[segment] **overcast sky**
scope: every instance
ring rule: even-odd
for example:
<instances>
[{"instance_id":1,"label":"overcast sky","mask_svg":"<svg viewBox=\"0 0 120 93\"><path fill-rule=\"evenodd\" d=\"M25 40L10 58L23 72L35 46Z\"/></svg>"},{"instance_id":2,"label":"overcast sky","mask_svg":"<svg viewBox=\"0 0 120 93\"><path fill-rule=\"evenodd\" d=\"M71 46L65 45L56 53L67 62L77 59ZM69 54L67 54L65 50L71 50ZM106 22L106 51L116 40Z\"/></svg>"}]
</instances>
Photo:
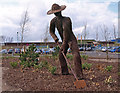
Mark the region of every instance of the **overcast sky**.
<instances>
[{"instance_id":1,"label":"overcast sky","mask_svg":"<svg viewBox=\"0 0 120 93\"><path fill-rule=\"evenodd\" d=\"M13 37L15 42L17 39L17 32L19 32L19 41L20 39L20 29L19 24L24 11L27 9L28 9L29 16L31 21L29 25L30 29L25 35L25 40L23 41L41 41L43 37L43 35L46 29L46 26L49 25L50 20L55 16L53 15L46 15L47 11L51 9L52 4L56 3L60 5L65 5L67 6L65 10L62 12L63 16L67 16L71 18L72 21L73 31L76 36L76 38L78 34L80 39L80 36L84 30L84 26L86 21L87 23L87 30L89 33L87 36L88 39L96 39L96 30L98 26L99 36L99 40L104 40L103 33L100 29L100 26L106 25L110 34L111 40L113 37L113 23L116 27L116 30L118 30L118 2L119 0L78 0L0 0L0 12L1 10L0 17L0 35L4 35L6 36Z\"/></svg>"}]
</instances>

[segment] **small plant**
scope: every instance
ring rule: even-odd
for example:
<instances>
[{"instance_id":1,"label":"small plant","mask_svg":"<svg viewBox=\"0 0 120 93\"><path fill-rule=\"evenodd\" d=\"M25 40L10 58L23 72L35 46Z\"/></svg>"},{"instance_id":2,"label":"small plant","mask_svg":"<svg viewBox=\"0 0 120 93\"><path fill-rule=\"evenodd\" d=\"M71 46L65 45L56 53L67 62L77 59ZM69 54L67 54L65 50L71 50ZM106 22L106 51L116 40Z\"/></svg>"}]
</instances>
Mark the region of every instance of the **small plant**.
<instances>
[{"instance_id":1,"label":"small plant","mask_svg":"<svg viewBox=\"0 0 120 93\"><path fill-rule=\"evenodd\" d=\"M73 68L73 65L71 65L71 68L70 67L69 65L68 67L71 71L72 66Z\"/></svg>"},{"instance_id":2,"label":"small plant","mask_svg":"<svg viewBox=\"0 0 120 93\"><path fill-rule=\"evenodd\" d=\"M120 76L120 72L118 72L118 76Z\"/></svg>"},{"instance_id":3,"label":"small plant","mask_svg":"<svg viewBox=\"0 0 120 93\"><path fill-rule=\"evenodd\" d=\"M108 72L110 72L112 70L112 66L110 65L111 66L108 66L104 69Z\"/></svg>"},{"instance_id":4,"label":"small plant","mask_svg":"<svg viewBox=\"0 0 120 93\"><path fill-rule=\"evenodd\" d=\"M89 55L81 55L81 59L82 58L85 60L87 60L88 56Z\"/></svg>"},{"instance_id":5,"label":"small plant","mask_svg":"<svg viewBox=\"0 0 120 93\"><path fill-rule=\"evenodd\" d=\"M107 84L109 84L113 82L113 80L111 76L107 77L109 78L106 78L104 82Z\"/></svg>"},{"instance_id":6,"label":"small plant","mask_svg":"<svg viewBox=\"0 0 120 93\"><path fill-rule=\"evenodd\" d=\"M23 51L20 55L19 61L20 59L20 62L21 60L20 65L24 65L21 67L25 68L26 67L30 67L35 65L33 64L38 65L38 60L39 54L34 52L37 50L35 49L37 49L34 44L30 45L29 47L25 52L24 54Z\"/></svg>"},{"instance_id":7,"label":"small plant","mask_svg":"<svg viewBox=\"0 0 120 93\"><path fill-rule=\"evenodd\" d=\"M71 60L73 60L73 55L68 54L66 57Z\"/></svg>"},{"instance_id":8,"label":"small plant","mask_svg":"<svg viewBox=\"0 0 120 93\"><path fill-rule=\"evenodd\" d=\"M14 68L16 68L18 64L17 62L10 62L10 65Z\"/></svg>"},{"instance_id":9,"label":"small plant","mask_svg":"<svg viewBox=\"0 0 120 93\"><path fill-rule=\"evenodd\" d=\"M44 67L48 69L49 65L47 61L41 61L40 65L42 66L40 67Z\"/></svg>"},{"instance_id":10,"label":"small plant","mask_svg":"<svg viewBox=\"0 0 120 93\"><path fill-rule=\"evenodd\" d=\"M6 57L2 57L2 60L6 59L4 58Z\"/></svg>"},{"instance_id":11,"label":"small plant","mask_svg":"<svg viewBox=\"0 0 120 93\"><path fill-rule=\"evenodd\" d=\"M7 59L9 59L8 55L6 58Z\"/></svg>"},{"instance_id":12,"label":"small plant","mask_svg":"<svg viewBox=\"0 0 120 93\"><path fill-rule=\"evenodd\" d=\"M83 64L82 65L82 69L90 70L90 69L92 65L93 64L85 63Z\"/></svg>"},{"instance_id":13,"label":"small plant","mask_svg":"<svg viewBox=\"0 0 120 93\"><path fill-rule=\"evenodd\" d=\"M50 65L49 70L51 73L52 74L54 75L56 70L56 67L55 66L51 66Z\"/></svg>"},{"instance_id":14,"label":"small plant","mask_svg":"<svg viewBox=\"0 0 120 93\"><path fill-rule=\"evenodd\" d=\"M42 65L41 64L35 65L34 63L34 68L37 69L41 69L42 67Z\"/></svg>"}]
</instances>

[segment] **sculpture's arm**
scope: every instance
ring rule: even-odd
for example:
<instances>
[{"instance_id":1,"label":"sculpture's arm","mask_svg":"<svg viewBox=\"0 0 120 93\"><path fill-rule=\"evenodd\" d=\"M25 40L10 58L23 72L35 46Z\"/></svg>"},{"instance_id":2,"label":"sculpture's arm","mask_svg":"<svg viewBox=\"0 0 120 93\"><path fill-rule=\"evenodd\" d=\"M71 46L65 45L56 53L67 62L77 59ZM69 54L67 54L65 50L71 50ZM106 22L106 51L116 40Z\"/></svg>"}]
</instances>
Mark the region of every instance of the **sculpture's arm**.
<instances>
[{"instance_id":1,"label":"sculpture's arm","mask_svg":"<svg viewBox=\"0 0 120 93\"><path fill-rule=\"evenodd\" d=\"M49 30L52 37L55 41L56 42L58 42L59 39L58 38L55 34L55 23L53 18L50 23L50 30Z\"/></svg>"}]
</instances>

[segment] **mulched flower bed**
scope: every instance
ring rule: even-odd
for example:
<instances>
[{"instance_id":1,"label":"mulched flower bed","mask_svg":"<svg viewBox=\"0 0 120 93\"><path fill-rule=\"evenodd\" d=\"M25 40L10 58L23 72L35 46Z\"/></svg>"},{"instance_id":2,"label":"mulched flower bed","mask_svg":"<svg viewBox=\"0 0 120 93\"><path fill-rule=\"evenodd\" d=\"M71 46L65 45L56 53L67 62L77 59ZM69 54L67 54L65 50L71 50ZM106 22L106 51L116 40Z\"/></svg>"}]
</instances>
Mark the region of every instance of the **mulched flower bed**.
<instances>
[{"instance_id":1,"label":"mulched flower bed","mask_svg":"<svg viewBox=\"0 0 120 93\"><path fill-rule=\"evenodd\" d=\"M3 80L8 84L6 85L12 86L12 87L20 90L21 91L117 91L118 89L118 62L103 62L93 61L89 60L89 58L86 60L82 59L82 63L86 63L85 62L92 64L92 68L91 66L90 70L83 70L84 76L87 85L88 86L83 89L78 89L73 85L73 81L74 83L75 79L71 72L70 71L70 75L61 75L60 65L58 59L56 59L56 60L51 57L42 56L39 58L39 62L46 60L47 62L53 66L56 66L57 68L55 75L52 75L47 69L43 67L42 69L36 70L32 68L27 68L22 71L21 70L20 66L17 66L19 67L13 69L10 64L10 62L19 62L19 59L17 58L4 58L2 61L2 67L7 68L6 70L3 70ZM106 66L110 66L108 65L112 65L112 70L109 72L105 71ZM105 82L111 75L112 80L109 82ZM73 64L72 60L71 63Z\"/></svg>"}]
</instances>

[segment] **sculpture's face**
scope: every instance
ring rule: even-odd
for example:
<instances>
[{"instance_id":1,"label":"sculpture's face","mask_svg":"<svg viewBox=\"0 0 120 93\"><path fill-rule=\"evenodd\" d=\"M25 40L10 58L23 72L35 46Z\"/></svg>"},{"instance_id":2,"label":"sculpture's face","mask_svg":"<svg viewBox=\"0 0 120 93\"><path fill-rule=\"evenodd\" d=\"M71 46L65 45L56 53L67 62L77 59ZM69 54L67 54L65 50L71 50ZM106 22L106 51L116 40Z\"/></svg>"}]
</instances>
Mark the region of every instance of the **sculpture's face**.
<instances>
[{"instance_id":1,"label":"sculpture's face","mask_svg":"<svg viewBox=\"0 0 120 93\"><path fill-rule=\"evenodd\" d=\"M58 13L54 13L56 17L57 16L60 16L61 14L61 12L56 12Z\"/></svg>"}]
</instances>

